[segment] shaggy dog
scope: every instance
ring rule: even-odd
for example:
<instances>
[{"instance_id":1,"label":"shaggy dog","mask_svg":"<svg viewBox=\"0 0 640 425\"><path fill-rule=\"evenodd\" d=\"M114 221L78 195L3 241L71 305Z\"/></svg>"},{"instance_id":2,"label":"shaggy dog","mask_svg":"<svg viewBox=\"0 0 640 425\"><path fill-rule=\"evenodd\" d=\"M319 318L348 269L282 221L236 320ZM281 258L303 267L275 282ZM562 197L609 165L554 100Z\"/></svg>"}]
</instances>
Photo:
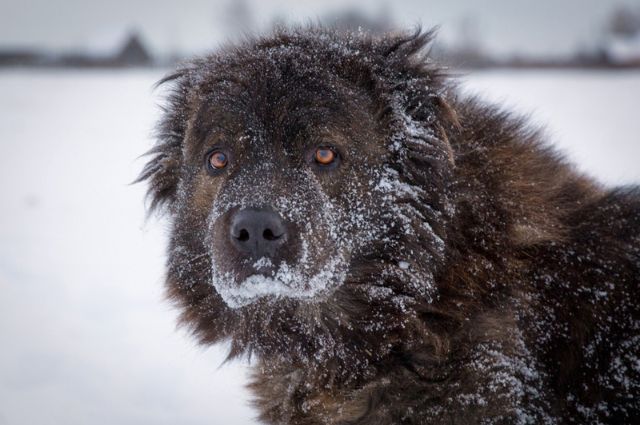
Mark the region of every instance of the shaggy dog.
<instances>
[{"instance_id":1,"label":"shaggy dog","mask_svg":"<svg viewBox=\"0 0 640 425\"><path fill-rule=\"evenodd\" d=\"M165 211L172 221L167 274L168 293L182 311L182 319L202 344L230 343L230 357L255 356L251 389L264 424L632 424L640 420L640 321L638 304L640 276L640 190L636 187L609 189L579 174L541 140L539 132L508 113L473 98L461 97L440 68L431 65L423 52L431 33L372 35L311 27L280 30L189 62L161 82L172 87L150 159L139 179L148 181L152 207Z\"/></svg>"}]
</instances>

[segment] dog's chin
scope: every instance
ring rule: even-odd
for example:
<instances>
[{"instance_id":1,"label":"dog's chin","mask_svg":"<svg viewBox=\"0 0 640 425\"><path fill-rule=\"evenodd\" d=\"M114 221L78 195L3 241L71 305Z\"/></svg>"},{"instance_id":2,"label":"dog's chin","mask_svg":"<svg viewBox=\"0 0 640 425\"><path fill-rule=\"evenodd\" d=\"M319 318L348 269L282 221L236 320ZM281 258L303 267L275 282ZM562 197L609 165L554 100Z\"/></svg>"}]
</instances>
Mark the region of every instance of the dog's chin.
<instances>
[{"instance_id":1,"label":"dog's chin","mask_svg":"<svg viewBox=\"0 0 640 425\"><path fill-rule=\"evenodd\" d=\"M308 279L297 279L286 269L269 270L252 273L245 273L241 279L227 279L214 276L213 285L228 306L235 309L244 307L253 304L259 300L263 302L275 301L285 298L304 300L312 300L322 295L327 283L322 283L316 287L311 286L307 283Z\"/></svg>"},{"instance_id":2,"label":"dog's chin","mask_svg":"<svg viewBox=\"0 0 640 425\"><path fill-rule=\"evenodd\" d=\"M266 301L286 298L310 301L318 300L324 297L344 281L347 269L346 264L340 257L326 264L317 271L311 270L308 265L298 263L292 265L282 262L276 265L265 259L261 259L236 271L225 272L214 264L212 271L212 284L218 293L229 307L235 309L247 306L259 300Z\"/></svg>"}]
</instances>

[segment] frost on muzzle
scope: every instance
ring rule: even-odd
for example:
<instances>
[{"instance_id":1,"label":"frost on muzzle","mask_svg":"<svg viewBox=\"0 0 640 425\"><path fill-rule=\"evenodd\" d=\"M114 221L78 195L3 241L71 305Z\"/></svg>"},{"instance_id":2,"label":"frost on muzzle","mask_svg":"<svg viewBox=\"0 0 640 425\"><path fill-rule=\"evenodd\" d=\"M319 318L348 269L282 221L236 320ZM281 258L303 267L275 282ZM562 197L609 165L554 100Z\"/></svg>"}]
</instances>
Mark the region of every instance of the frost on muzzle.
<instances>
[{"instance_id":1,"label":"frost on muzzle","mask_svg":"<svg viewBox=\"0 0 640 425\"><path fill-rule=\"evenodd\" d=\"M212 284L223 299L232 308L242 307L264 297L278 298L283 297L306 299L316 297L343 283L347 272L352 242L341 230L342 209L326 196L312 172L301 170L289 173L277 182L263 177L264 173L247 173L228 182L215 200L208 220L212 260ZM280 184L283 194L273 196L275 184Z\"/></svg>"}]
</instances>

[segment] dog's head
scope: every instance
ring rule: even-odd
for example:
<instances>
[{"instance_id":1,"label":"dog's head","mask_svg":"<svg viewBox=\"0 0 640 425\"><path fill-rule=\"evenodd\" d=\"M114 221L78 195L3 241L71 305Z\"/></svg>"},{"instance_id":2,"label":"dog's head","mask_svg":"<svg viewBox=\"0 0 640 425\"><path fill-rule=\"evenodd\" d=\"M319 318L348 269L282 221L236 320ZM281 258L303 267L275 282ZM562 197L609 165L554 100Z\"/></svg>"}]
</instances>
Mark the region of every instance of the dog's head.
<instances>
[{"instance_id":1,"label":"dog's head","mask_svg":"<svg viewBox=\"0 0 640 425\"><path fill-rule=\"evenodd\" d=\"M451 114L442 97L445 89L437 72L429 67L420 53L430 35L420 33L381 37L311 28L277 32L269 37L250 41L189 63L162 82L173 86L158 133L158 142L140 179L149 180L152 206L164 208L173 220L168 266L169 292L183 307L183 319L205 343L230 338L235 354L251 349L267 355L317 356L321 346L335 355L349 346L369 344L366 336L401 326L413 302L433 296L433 279L443 261L445 245L444 224L448 213L446 188L452 160L444 129Z\"/></svg>"}]
</instances>

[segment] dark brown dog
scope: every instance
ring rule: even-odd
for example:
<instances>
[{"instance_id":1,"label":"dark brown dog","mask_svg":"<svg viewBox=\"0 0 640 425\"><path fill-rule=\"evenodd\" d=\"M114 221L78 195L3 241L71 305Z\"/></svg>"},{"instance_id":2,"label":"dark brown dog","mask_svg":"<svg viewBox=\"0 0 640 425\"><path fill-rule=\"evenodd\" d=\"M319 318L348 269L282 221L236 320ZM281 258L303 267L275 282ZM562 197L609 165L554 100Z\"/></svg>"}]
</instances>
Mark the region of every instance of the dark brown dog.
<instances>
[{"instance_id":1,"label":"dark brown dog","mask_svg":"<svg viewBox=\"0 0 640 425\"><path fill-rule=\"evenodd\" d=\"M310 28L279 31L191 62L161 82L173 86L159 130L157 144L140 179L149 181L152 208L160 207L170 215L172 225L167 278L168 292L182 310L182 320L203 344L230 341L230 357L256 355L252 387L263 422L274 424L630 424L640 420L640 321L638 303L640 276L640 189L632 188L607 189L576 173L522 121L477 100L459 97L441 71L420 54L431 36L427 33L375 36Z\"/></svg>"}]
</instances>

